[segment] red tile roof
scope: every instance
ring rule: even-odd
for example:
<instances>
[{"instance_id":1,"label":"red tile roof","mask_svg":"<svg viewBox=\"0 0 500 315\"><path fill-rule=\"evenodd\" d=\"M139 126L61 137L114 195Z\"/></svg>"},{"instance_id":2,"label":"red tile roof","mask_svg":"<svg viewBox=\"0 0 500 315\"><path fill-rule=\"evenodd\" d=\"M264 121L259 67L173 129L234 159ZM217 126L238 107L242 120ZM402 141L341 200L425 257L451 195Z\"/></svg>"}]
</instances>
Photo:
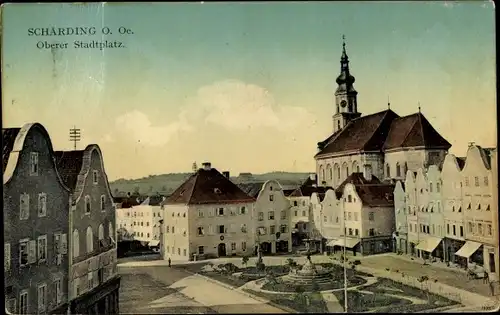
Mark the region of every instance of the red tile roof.
<instances>
[{"instance_id":1,"label":"red tile roof","mask_svg":"<svg viewBox=\"0 0 500 315\"><path fill-rule=\"evenodd\" d=\"M362 173L352 173L335 191L337 198L341 198L346 184L350 183L354 185L357 193L361 199L364 205L372 207L381 206L379 207L392 206L394 203L394 196L393 194L395 185L391 183L384 183L374 176L371 177L373 178L369 181L365 179Z\"/></svg>"},{"instance_id":2,"label":"red tile roof","mask_svg":"<svg viewBox=\"0 0 500 315\"><path fill-rule=\"evenodd\" d=\"M441 148L447 150L451 147L451 144L442 137L432 126L422 113L419 112L414 114L398 118L393 121L388 135L383 148L385 150L397 148L417 147L421 146L427 148Z\"/></svg>"},{"instance_id":3,"label":"red tile roof","mask_svg":"<svg viewBox=\"0 0 500 315\"><path fill-rule=\"evenodd\" d=\"M398 148L422 147L429 148L438 148L447 150L452 146L432 126L422 113L417 113L403 117L399 117L396 113L390 109L355 119L348 123L345 128L340 131L335 133L322 142L318 144L321 150L315 157L327 154L359 151L381 151Z\"/></svg>"},{"instance_id":4,"label":"red tile roof","mask_svg":"<svg viewBox=\"0 0 500 315\"><path fill-rule=\"evenodd\" d=\"M78 176L82 169L84 150L76 150L74 151L58 151L54 152L56 162L56 166L59 173L63 181L67 187L74 191L77 183Z\"/></svg>"},{"instance_id":5,"label":"red tile roof","mask_svg":"<svg viewBox=\"0 0 500 315\"><path fill-rule=\"evenodd\" d=\"M4 172L7 165L9 157L14 145L15 140L21 128L3 128L2 131L2 143L3 149L2 162L3 170Z\"/></svg>"},{"instance_id":6,"label":"red tile roof","mask_svg":"<svg viewBox=\"0 0 500 315\"><path fill-rule=\"evenodd\" d=\"M196 173L192 175L165 200L162 204L185 204L189 205L196 204L218 204L245 203L253 202L256 200L249 196L236 185L214 168L207 170L200 168Z\"/></svg>"}]
</instances>

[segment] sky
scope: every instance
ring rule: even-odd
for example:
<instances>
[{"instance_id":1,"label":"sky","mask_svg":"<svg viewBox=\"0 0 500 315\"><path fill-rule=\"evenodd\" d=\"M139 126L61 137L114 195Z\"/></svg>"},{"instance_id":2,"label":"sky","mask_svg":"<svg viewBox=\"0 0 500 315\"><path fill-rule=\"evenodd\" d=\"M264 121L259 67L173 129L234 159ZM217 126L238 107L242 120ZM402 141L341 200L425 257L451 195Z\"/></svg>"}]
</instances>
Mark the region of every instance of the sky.
<instances>
[{"instance_id":1,"label":"sky","mask_svg":"<svg viewBox=\"0 0 500 315\"><path fill-rule=\"evenodd\" d=\"M71 150L74 146L69 140L69 129L75 126L83 131L79 149L96 142L103 152L106 171L110 180L176 172L190 172L193 164L208 161L220 171L261 173L271 171L314 172L317 143L331 134L333 126L335 80L339 73L342 38L345 34L351 72L356 78L355 88L358 92L358 110L365 115L385 110L390 99L391 109L401 116L416 112L420 103L422 113L452 145L451 152L464 157L469 141L487 147L496 146L496 78L494 4L477 1L472 3L433 2L369 3L352 2L200 3L12 4L4 5L2 15L2 122L4 127L18 127L30 122L39 122L47 129L55 150ZM28 29L45 27L92 27L99 29L95 36L28 36ZM122 41L123 48L87 49L74 47L74 41L93 41ZM36 48L39 41L51 43L69 43L66 49ZM106 36L99 31L108 26L112 33ZM132 34L119 34L120 27L130 30Z\"/></svg>"}]
</instances>

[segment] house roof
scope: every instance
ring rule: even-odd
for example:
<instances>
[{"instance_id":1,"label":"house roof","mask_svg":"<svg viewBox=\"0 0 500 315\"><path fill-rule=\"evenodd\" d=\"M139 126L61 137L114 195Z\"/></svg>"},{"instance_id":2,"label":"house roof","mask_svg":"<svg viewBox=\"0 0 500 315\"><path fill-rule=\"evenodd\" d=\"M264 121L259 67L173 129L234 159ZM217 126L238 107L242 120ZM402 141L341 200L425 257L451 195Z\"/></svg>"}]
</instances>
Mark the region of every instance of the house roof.
<instances>
[{"instance_id":1,"label":"house roof","mask_svg":"<svg viewBox=\"0 0 500 315\"><path fill-rule=\"evenodd\" d=\"M58 151L54 152L56 162L56 166L61 177L61 178L67 187L74 191L77 183L78 176L82 169L84 150L76 150L74 151Z\"/></svg>"},{"instance_id":2,"label":"house roof","mask_svg":"<svg viewBox=\"0 0 500 315\"><path fill-rule=\"evenodd\" d=\"M237 185L238 187L248 195L251 197L256 199L261 190L263 185L264 185L264 182L256 182L254 183L241 183Z\"/></svg>"},{"instance_id":3,"label":"house roof","mask_svg":"<svg viewBox=\"0 0 500 315\"><path fill-rule=\"evenodd\" d=\"M456 157L456 160L458 165L461 171L464 168L466 160L466 157Z\"/></svg>"},{"instance_id":4,"label":"house roof","mask_svg":"<svg viewBox=\"0 0 500 315\"><path fill-rule=\"evenodd\" d=\"M158 206L160 205L163 200L164 197L160 195L151 195L153 196L149 196L143 201L142 201L141 205Z\"/></svg>"},{"instance_id":5,"label":"house roof","mask_svg":"<svg viewBox=\"0 0 500 315\"><path fill-rule=\"evenodd\" d=\"M200 168L196 173L192 175L167 198L162 204L185 204L189 205L194 204L219 204L240 203L253 202L256 200L243 191L236 185L214 168L207 170Z\"/></svg>"},{"instance_id":6,"label":"house roof","mask_svg":"<svg viewBox=\"0 0 500 315\"><path fill-rule=\"evenodd\" d=\"M385 183L380 181L377 177L373 176L371 180L369 181L365 179L362 173L352 173L335 191L337 198L341 198L345 187L348 183L353 184L359 197L364 205L372 207L383 206L390 206L394 204L394 191L395 185L391 183Z\"/></svg>"},{"instance_id":7,"label":"house roof","mask_svg":"<svg viewBox=\"0 0 500 315\"><path fill-rule=\"evenodd\" d=\"M283 194L284 192L285 197L289 197L296 189L283 189Z\"/></svg>"},{"instance_id":8,"label":"house roof","mask_svg":"<svg viewBox=\"0 0 500 315\"><path fill-rule=\"evenodd\" d=\"M5 171L9 158L10 154L12 150L17 136L21 128L3 128L2 131L2 144L3 148L2 163L3 171Z\"/></svg>"},{"instance_id":9,"label":"house roof","mask_svg":"<svg viewBox=\"0 0 500 315\"><path fill-rule=\"evenodd\" d=\"M369 181L362 175L364 174L360 172L351 173L335 190L335 193L337 197L337 198L341 198L342 195L344 190L345 185L349 183L355 185L355 186L372 184L381 184L381 182L377 177L372 175L372 179Z\"/></svg>"},{"instance_id":10,"label":"house roof","mask_svg":"<svg viewBox=\"0 0 500 315\"><path fill-rule=\"evenodd\" d=\"M289 196L290 197L311 197L312 194L316 192L317 193L326 193L327 190L332 188L331 187L317 186L317 182L316 179L312 179L311 177L308 177L299 188L295 189Z\"/></svg>"},{"instance_id":11,"label":"house roof","mask_svg":"<svg viewBox=\"0 0 500 315\"><path fill-rule=\"evenodd\" d=\"M397 118L393 120L389 133L383 147L384 150L399 148L415 147L436 148L442 148L448 150L452 145L439 134L421 112L420 112L406 116Z\"/></svg>"},{"instance_id":12,"label":"house roof","mask_svg":"<svg viewBox=\"0 0 500 315\"><path fill-rule=\"evenodd\" d=\"M388 109L380 112L354 119L347 124L345 128L333 134L323 141L319 143L321 150L316 155L316 157L327 154L357 151L382 151L392 149L417 147L450 149L451 144L440 135L432 126L421 112L402 117L399 117L393 110Z\"/></svg>"}]
</instances>

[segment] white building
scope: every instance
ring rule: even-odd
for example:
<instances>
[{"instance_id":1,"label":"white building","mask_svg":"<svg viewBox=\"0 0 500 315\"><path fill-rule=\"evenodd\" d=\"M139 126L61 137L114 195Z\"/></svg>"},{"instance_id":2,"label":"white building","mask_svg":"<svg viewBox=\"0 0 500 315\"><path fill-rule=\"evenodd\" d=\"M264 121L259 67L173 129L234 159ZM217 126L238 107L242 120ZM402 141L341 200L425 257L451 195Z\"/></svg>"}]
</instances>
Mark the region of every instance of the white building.
<instances>
[{"instance_id":1,"label":"white building","mask_svg":"<svg viewBox=\"0 0 500 315\"><path fill-rule=\"evenodd\" d=\"M162 212L160 204L165 198L161 196L148 196L140 205L134 206L129 210L133 216L132 218L133 224L132 229L135 241L136 240L143 242L151 247L155 247L159 245L160 239L160 221L162 218Z\"/></svg>"},{"instance_id":2,"label":"white building","mask_svg":"<svg viewBox=\"0 0 500 315\"><path fill-rule=\"evenodd\" d=\"M252 228L252 208L256 199L249 196L229 180L229 174L223 175L208 163L204 163L203 167L190 177L165 200L161 204L164 210L162 229L163 239L161 243L164 259L180 260L184 261L204 258L251 254L254 247L254 234Z\"/></svg>"},{"instance_id":3,"label":"white building","mask_svg":"<svg viewBox=\"0 0 500 315\"><path fill-rule=\"evenodd\" d=\"M252 210L253 223L253 231L255 231L255 241L260 242L262 251L266 253L292 252L292 236L290 227L291 223L290 208L290 201L285 197L282 186L276 180L270 180L263 183L255 183L239 184L238 187L256 200Z\"/></svg>"}]
</instances>

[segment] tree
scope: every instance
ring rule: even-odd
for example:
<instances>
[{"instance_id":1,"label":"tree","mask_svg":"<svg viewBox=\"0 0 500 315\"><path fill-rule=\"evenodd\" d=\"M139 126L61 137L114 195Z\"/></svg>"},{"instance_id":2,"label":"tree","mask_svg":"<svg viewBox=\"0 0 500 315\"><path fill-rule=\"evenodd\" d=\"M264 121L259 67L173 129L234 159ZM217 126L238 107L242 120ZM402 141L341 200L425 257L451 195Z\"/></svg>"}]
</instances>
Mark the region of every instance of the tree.
<instances>
[{"instance_id":1,"label":"tree","mask_svg":"<svg viewBox=\"0 0 500 315\"><path fill-rule=\"evenodd\" d=\"M133 195L137 196L140 195L140 188L139 186L135 186L133 191Z\"/></svg>"},{"instance_id":2,"label":"tree","mask_svg":"<svg viewBox=\"0 0 500 315\"><path fill-rule=\"evenodd\" d=\"M119 190L120 189L116 188L115 187L113 195L115 196L115 197L119 195Z\"/></svg>"}]
</instances>

